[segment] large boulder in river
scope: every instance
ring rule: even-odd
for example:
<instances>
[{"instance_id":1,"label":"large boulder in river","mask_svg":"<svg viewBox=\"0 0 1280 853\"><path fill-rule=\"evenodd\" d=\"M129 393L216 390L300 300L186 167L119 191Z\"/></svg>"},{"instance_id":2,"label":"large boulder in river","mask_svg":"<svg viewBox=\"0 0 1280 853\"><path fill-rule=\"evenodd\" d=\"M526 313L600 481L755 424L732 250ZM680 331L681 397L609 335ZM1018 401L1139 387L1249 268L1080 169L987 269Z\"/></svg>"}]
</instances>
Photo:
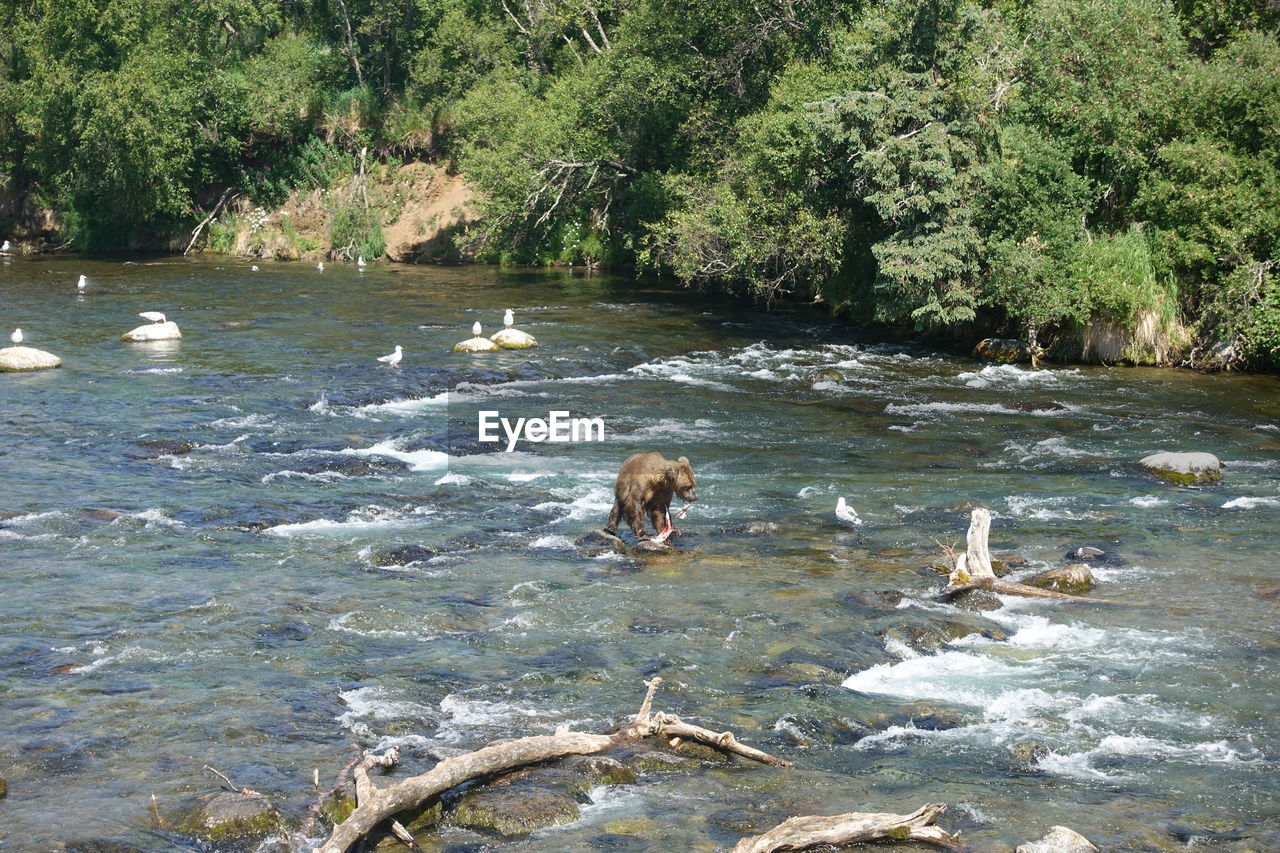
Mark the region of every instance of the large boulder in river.
<instances>
[{"instance_id":1,"label":"large boulder in river","mask_svg":"<svg viewBox=\"0 0 1280 853\"><path fill-rule=\"evenodd\" d=\"M453 351L458 352L491 352L500 350L499 345L488 339L477 336L458 343L453 347Z\"/></svg>"},{"instance_id":2,"label":"large boulder in river","mask_svg":"<svg viewBox=\"0 0 1280 853\"><path fill-rule=\"evenodd\" d=\"M1049 569L1039 573L1025 581L1026 585L1077 595L1089 592L1096 586L1096 581L1087 565L1077 563Z\"/></svg>"},{"instance_id":3,"label":"large boulder in river","mask_svg":"<svg viewBox=\"0 0 1280 853\"><path fill-rule=\"evenodd\" d=\"M56 368L62 365L61 359L47 352L35 348L20 346L13 346L0 349L0 372L10 372L27 371Z\"/></svg>"},{"instance_id":4,"label":"large boulder in river","mask_svg":"<svg viewBox=\"0 0 1280 853\"><path fill-rule=\"evenodd\" d=\"M149 342L180 339L182 335L176 323L172 321L166 321L161 323L150 323L136 328L122 335L120 340L128 342Z\"/></svg>"},{"instance_id":5,"label":"large boulder in river","mask_svg":"<svg viewBox=\"0 0 1280 853\"><path fill-rule=\"evenodd\" d=\"M538 347L538 343L532 334L513 328L504 328L490 337L491 341L503 349L525 349Z\"/></svg>"},{"instance_id":6,"label":"large boulder in river","mask_svg":"<svg viewBox=\"0 0 1280 853\"><path fill-rule=\"evenodd\" d=\"M1180 485L1197 485L1217 482L1221 480L1221 463L1215 455L1207 452L1159 452L1145 457L1139 461L1139 465L1160 479Z\"/></svg>"},{"instance_id":7,"label":"large boulder in river","mask_svg":"<svg viewBox=\"0 0 1280 853\"><path fill-rule=\"evenodd\" d=\"M1060 826L1054 826L1047 835L1037 841L1021 845L1016 848L1016 853L1098 853L1098 848L1081 835L1066 827Z\"/></svg>"},{"instance_id":8,"label":"large boulder in river","mask_svg":"<svg viewBox=\"0 0 1280 853\"><path fill-rule=\"evenodd\" d=\"M983 361L988 361L1002 363L1017 363L1030 362L1032 357L1032 350L1026 342L1010 339L987 338L976 344L971 354L973 358Z\"/></svg>"}]
</instances>

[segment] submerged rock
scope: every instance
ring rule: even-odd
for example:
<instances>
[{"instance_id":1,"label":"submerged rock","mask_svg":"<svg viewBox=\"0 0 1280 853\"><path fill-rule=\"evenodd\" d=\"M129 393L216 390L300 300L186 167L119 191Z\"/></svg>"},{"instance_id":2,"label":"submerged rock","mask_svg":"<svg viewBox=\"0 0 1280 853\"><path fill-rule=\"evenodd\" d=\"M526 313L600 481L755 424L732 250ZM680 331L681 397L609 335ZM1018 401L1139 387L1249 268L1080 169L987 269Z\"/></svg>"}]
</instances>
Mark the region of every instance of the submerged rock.
<instances>
[{"instance_id":1,"label":"submerged rock","mask_svg":"<svg viewBox=\"0 0 1280 853\"><path fill-rule=\"evenodd\" d=\"M1032 413L1048 411L1069 411L1068 407L1062 404L1055 402L1045 402L1021 401L1019 402L1007 403L1003 404L1005 408L1016 411L1027 413Z\"/></svg>"},{"instance_id":2,"label":"submerged rock","mask_svg":"<svg viewBox=\"0 0 1280 853\"><path fill-rule=\"evenodd\" d=\"M1047 835L1037 841L1021 845L1016 848L1016 853L1098 853L1098 848L1081 835L1070 829L1062 826L1054 826Z\"/></svg>"},{"instance_id":3,"label":"submerged rock","mask_svg":"<svg viewBox=\"0 0 1280 853\"><path fill-rule=\"evenodd\" d=\"M178 455L188 453L195 449L195 444L187 440L165 439L147 439L133 442L131 448L123 453L126 457L134 459L152 459L168 455Z\"/></svg>"},{"instance_id":4,"label":"submerged rock","mask_svg":"<svg viewBox=\"0 0 1280 853\"><path fill-rule=\"evenodd\" d=\"M1024 582L1030 586L1077 595L1084 594L1092 590L1096 585L1096 580L1087 566L1078 562L1064 566L1052 568L1039 573Z\"/></svg>"},{"instance_id":5,"label":"submerged rock","mask_svg":"<svg viewBox=\"0 0 1280 853\"><path fill-rule=\"evenodd\" d=\"M5 798L3 797L7 796L8 789L7 785L8 785L7 781L4 776L0 776L0 799Z\"/></svg>"},{"instance_id":6,"label":"submerged rock","mask_svg":"<svg viewBox=\"0 0 1280 853\"><path fill-rule=\"evenodd\" d=\"M812 373L807 377L807 381L810 385L814 385L822 383L840 383L846 381L846 376L840 371L833 368L825 368Z\"/></svg>"},{"instance_id":7,"label":"submerged rock","mask_svg":"<svg viewBox=\"0 0 1280 853\"><path fill-rule=\"evenodd\" d=\"M781 529L780 525L774 522L768 521L754 520L737 526L731 529L730 532L751 535L770 535L777 534Z\"/></svg>"},{"instance_id":8,"label":"submerged rock","mask_svg":"<svg viewBox=\"0 0 1280 853\"><path fill-rule=\"evenodd\" d=\"M620 538L601 530L594 530L575 540L574 545L583 557L592 557L611 552L623 552L626 548L625 542Z\"/></svg>"},{"instance_id":9,"label":"submerged rock","mask_svg":"<svg viewBox=\"0 0 1280 853\"><path fill-rule=\"evenodd\" d=\"M1042 742L1034 740L1030 740L1013 745L1009 751L1010 762L1015 769L1026 771L1035 769L1039 762L1051 753L1050 748Z\"/></svg>"},{"instance_id":10,"label":"submerged rock","mask_svg":"<svg viewBox=\"0 0 1280 853\"><path fill-rule=\"evenodd\" d=\"M448 815L449 822L455 825L510 838L526 836L539 829L576 822L581 817L578 802L570 795L538 785L505 785L472 789L460 797Z\"/></svg>"},{"instance_id":11,"label":"submerged rock","mask_svg":"<svg viewBox=\"0 0 1280 853\"><path fill-rule=\"evenodd\" d=\"M900 590L882 590L880 591L867 591L846 593L837 596L837 600L847 605L882 611L893 611L898 609L905 596Z\"/></svg>"},{"instance_id":12,"label":"submerged rock","mask_svg":"<svg viewBox=\"0 0 1280 853\"><path fill-rule=\"evenodd\" d=\"M180 339L182 335L176 323L172 321L166 321L161 323L150 323L131 330L121 335L121 340L128 342L148 342Z\"/></svg>"},{"instance_id":13,"label":"submerged rock","mask_svg":"<svg viewBox=\"0 0 1280 853\"><path fill-rule=\"evenodd\" d=\"M376 567L406 566L418 563L425 563L437 555L435 550L422 546L410 544L405 544L381 550L373 554L371 561Z\"/></svg>"},{"instance_id":14,"label":"submerged rock","mask_svg":"<svg viewBox=\"0 0 1280 853\"><path fill-rule=\"evenodd\" d=\"M1140 460L1138 464L1159 479L1179 485L1196 485L1216 483L1222 480L1221 462L1214 454L1205 452L1161 452L1149 455Z\"/></svg>"},{"instance_id":15,"label":"submerged rock","mask_svg":"<svg viewBox=\"0 0 1280 853\"><path fill-rule=\"evenodd\" d=\"M249 794L228 792L204 796L180 824L180 831L216 842L238 839L262 838L279 830L283 818L268 798L260 794Z\"/></svg>"},{"instance_id":16,"label":"submerged rock","mask_svg":"<svg viewBox=\"0 0 1280 853\"><path fill-rule=\"evenodd\" d=\"M50 353L34 348L22 346L13 346L0 349L0 372L18 372L57 368L61 366L62 362L60 358Z\"/></svg>"},{"instance_id":17,"label":"submerged rock","mask_svg":"<svg viewBox=\"0 0 1280 853\"><path fill-rule=\"evenodd\" d=\"M983 361L991 361L1001 363L1019 363L1031 361L1031 348L1026 342L1010 339L987 338L976 344L971 354L973 358Z\"/></svg>"}]
</instances>

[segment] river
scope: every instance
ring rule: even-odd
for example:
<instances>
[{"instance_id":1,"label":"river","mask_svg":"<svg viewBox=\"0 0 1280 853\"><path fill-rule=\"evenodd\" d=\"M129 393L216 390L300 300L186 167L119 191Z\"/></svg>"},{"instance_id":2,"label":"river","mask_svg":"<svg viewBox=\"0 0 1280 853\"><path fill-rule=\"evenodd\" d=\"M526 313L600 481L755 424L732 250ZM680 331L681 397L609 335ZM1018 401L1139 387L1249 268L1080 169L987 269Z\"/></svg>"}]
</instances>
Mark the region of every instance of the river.
<instances>
[{"instance_id":1,"label":"river","mask_svg":"<svg viewBox=\"0 0 1280 853\"><path fill-rule=\"evenodd\" d=\"M445 829L438 849L715 851L794 814L910 810L933 801L950 805L940 823L979 850L1007 850L1064 823L1109 851L1280 849L1279 705L1280 379L1126 368L991 366L911 346L872 342L807 310L764 311L653 282L555 271L260 263L177 259L127 264L43 256L6 260L0 270L0 322L65 360L61 370L0 375L0 771L10 791L0 802L0 850L192 849L150 830L153 807L167 814L219 786L206 764L298 811L310 801L313 771L328 782L360 746L400 744L415 768L430 751L555 730L607 731L635 712L651 675L666 679L655 706L794 760L795 768L699 765L592 792L579 821L502 845L460 828ZM1025 556L1020 578L1087 544L1106 552L1090 564L1111 607L1013 599L989 614L964 613L939 600L938 545L962 542L973 504L993 510L992 550ZM582 556L572 542L605 520L621 460L648 449L691 460L700 488L672 557ZM515 419L560 411L605 422L604 441L518 444L514 453L475 440L479 410ZM1202 490L1163 485L1140 473L1135 460L1158 450L1207 450L1224 460L1223 484ZM478 356L450 352L477 321L496 332L506 307L542 347ZM139 311L161 310L184 331L177 343L122 344ZM864 523L846 527L832 509L844 495ZM732 531L752 519L779 524L774 536ZM939 644L935 627L980 629ZM399 343L405 359L393 368L375 360ZM822 367L838 369L844 381L807 382Z\"/></svg>"}]
</instances>

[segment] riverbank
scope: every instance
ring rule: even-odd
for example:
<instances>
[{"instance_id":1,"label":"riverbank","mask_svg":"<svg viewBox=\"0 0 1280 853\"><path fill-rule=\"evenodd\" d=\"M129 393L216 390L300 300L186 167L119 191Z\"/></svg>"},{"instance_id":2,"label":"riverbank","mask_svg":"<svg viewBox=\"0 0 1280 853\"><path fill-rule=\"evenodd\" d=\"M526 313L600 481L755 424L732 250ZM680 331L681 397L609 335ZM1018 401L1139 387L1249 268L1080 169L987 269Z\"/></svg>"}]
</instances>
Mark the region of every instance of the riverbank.
<instances>
[{"instance_id":1,"label":"riverbank","mask_svg":"<svg viewBox=\"0 0 1280 853\"><path fill-rule=\"evenodd\" d=\"M479 220L478 192L465 176L450 172L445 164L414 160L399 162L365 162L324 186L295 190L278 206L268 208L236 194L211 202L212 212L195 230L155 238L156 246L172 253L196 252L255 260L323 262L385 259L394 263L472 263L477 261L468 235ZM1157 299L1129 326L1101 319L1043 330L1038 349L1043 359L1062 364L1110 364L1136 366L1179 366L1208 371L1238 369L1238 351L1227 342L1195 342L1191 326L1172 305ZM1030 363L1031 346L1007 347L994 359L975 349L984 339L1017 334L1000 315L983 314L973 322L937 330L924 338L929 344L988 360ZM15 253L57 251L66 241L56 215L25 202L13 240ZM901 341L921 338L913 329L884 327L880 333ZM816 311L827 313L827 305L815 302Z\"/></svg>"}]
</instances>

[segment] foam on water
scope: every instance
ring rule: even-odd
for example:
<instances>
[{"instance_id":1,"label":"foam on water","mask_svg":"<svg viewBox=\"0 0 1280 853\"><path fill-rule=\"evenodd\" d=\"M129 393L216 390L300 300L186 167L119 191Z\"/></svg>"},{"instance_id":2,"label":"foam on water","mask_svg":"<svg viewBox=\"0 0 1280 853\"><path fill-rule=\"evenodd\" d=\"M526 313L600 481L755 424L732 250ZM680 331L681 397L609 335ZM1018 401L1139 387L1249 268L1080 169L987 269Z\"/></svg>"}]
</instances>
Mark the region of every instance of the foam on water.
<instances>
[{"instance_id":1,"label":"foam on water","mask_svg":"<svg viewBox=\"0 0 1280 853\"><path fill-rule=\"evenodd\" d=\"M342 449L340 453L364 457L373 456L384 456L402 461L410 465L412 471L432 471L447 467L451 458L448 453L427 449L408 451L400 449L401 439L394 438L381 441L367 448L360 449L354 448Z\"/></svg>"},{"instance_id":2,"label":"foam on water","mask_svg":"<svg viewBox=\"0 0 1280 853\"><path fill-rule=\"evenodd\" d=\"M373 739L375 734L369 723L373 721L393 719L415 719L430 721L434 718L429 708L418 703L390 696L387 690L378 684L338 693L340 698L350 709L336 718L340 726L361 737Z\"/></svg>"},{"instance_id":3,"label":"foam on water","mask_svg":"<svg viewBox=\"0 0 1280 853\"><path fill-rule=\"evenodd\" d=\"M1011 364L990 364L977 371L963 372L955 377L969 387L975 388L1002 387L1010 387L1017 388L1031 386L1042 388L1069 388L1077 386L1087 378L1077 369L1064 370L1060 369L1030 369Z\"/></svg>"},{"instance_id":4,"label":"foam on water","mask_svg":"<svg viewBox=\"0 0 1280 853\"><path fill-rule=\"evenodd\" d=\"M1153 495L1144 495L1131 498L1129 501L1133 505L1145 508L1153 508L1167 505L1168 501Z\"/></svg>"},{"instance_id":5,"label":"foam on water","mask_svg":"<svg viewBox=\"0 0 1280 853\"><path fill-rule=\"evenodd\" d=\"M529 544L529 548L534 549L561 550L573 550L575 546L572 540L565 536L561 535L546 535L538 538Z\"/></svg>"},{"instance_id":6,"label":"foam on water","mask_svg":"<svg viewBox=\"0 0 1280 853\"><path fill-rule=\"evenodd\" d=\"M1222 509L1253 509L1259 507L1271 507L1280 506L1280 498L1274 497L1240 497L1228 501L1222 505Z\"/></svg>"},{"instance_id":7,"label":"foam on water","mask_svg":"<svg viewBox=\"0 0 1280 853\"><path fill-rule=\"evenodd\" d=\"M1005 498L1009 517L1039 521L1060 520L1092 520L1102 517L1097 513L1076 508L1078 501L1070 497L1043 497L1012 495Z\"/></svg>"},{"instance_id":8,"label":"foam on water","mask_svg":"<svg viewBox=\"0 0 1280 853\"><path fill-rule=\"evenodd\" d=\"M304 472L285 469L281 471L264 475L260 478L260 482L265 484L280 480L294 479L312 482L331 483L351 478L346 475L336 471Z\"/></svg>"},{"instance_id":9,"label":"foam on water","mask_svg":"<svg viewBox=\"0 0 1280 853\"><path fill-rule=\"evenodd\" d=\"M447 742L476 738L478 733L497 731L504 732L514 729L546 728L545 725L532 726L530 721L553 719L558 714L539 708L526 708L500 701L471 700L452 692L440 701L439 710L442 715L438 738Z\"/></svg>"},{"instance_id":10,"label":"foam on water","mask_svg":"<svg viewBox=\"0 0 1280 853\"><path fill-rule=\"evenodd\" d=\"M288 523L266 528L263 532L270 535L282 537L307 536L346 536L372 533L398 527L416 525L419 518L434 514L435 510L419 507L407 512L374 505L370 505L353 510L343 520L317 519L305 522Z\"/></svg>"}]
</instances>

